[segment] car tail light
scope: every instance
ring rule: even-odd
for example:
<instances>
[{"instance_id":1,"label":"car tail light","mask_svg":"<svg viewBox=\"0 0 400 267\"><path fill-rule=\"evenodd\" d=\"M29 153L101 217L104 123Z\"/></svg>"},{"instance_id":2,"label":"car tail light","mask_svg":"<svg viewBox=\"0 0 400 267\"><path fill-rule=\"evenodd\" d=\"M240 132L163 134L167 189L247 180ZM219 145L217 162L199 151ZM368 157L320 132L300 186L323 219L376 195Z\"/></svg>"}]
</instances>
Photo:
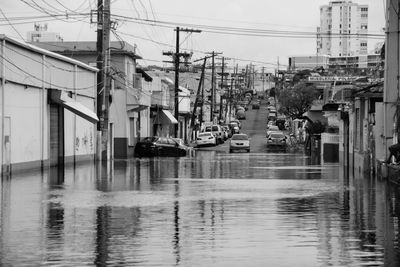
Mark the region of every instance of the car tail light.
<instances>
[{"instance_id":1,"label":"car tail light","mask_svg":"<svg viewBox=\"0 0 400 267\"><path fill-rule=\"evenodd\" d=\"M209 137L208 139L213 139L213 137Z\"/></svg>"},{"instance_id":2,"label":"car tail light","mask_svg":"<svg viewBox=\"0 0 400 267\"><path fill-rule=\"evenodd\" d=\"M201 140L201 138L197 138L197 140Z\"/></svg>"}]
</instances>

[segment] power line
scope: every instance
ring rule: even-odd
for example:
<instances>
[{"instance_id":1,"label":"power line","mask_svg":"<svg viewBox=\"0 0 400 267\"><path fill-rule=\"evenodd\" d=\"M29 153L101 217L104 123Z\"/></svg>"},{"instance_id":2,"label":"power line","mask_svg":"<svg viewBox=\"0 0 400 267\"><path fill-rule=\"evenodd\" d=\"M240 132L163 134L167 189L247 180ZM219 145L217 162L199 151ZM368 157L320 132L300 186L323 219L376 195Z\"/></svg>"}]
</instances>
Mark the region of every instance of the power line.
<instances>
[{"instance_id":1,"label":"power line","mask_svg":"<svg viewBox=\"0 0 400 267\"><path fill-rule=\"evenodd\" d=\"M8 19L1 8L0 7L0 11L5 19L6 19L8 23L21 38L23 41L24 39L20 33L18 32L14 26Z\"/></svg>"}]
</instances>

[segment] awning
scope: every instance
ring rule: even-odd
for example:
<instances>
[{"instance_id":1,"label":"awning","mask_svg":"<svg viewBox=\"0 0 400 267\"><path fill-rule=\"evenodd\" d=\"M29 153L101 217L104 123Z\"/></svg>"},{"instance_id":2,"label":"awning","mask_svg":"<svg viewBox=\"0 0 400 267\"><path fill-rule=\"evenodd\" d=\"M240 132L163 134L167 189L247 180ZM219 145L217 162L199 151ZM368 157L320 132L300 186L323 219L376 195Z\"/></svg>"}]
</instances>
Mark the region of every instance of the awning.
<instances>
[{"instance_id":1,"label":"awning","mask_svg":"<svg viewBox=\"0 0 400 267\"><path fill-rule=\"evenodd\" d=\"M97 123L99 120L96 114L91 110L82 104L69 97L65 92L58 90L51 90L50 93L50 97L52 101L60 105L74 113L79 116L93 123Z\"/></svg>"},{"instance_id":2,"label":"awning","mask_svg":"<svg viewBox=\"0 0 400 267\"><path fill-rule=\"evenodd\" d=\"M136 68L136 73L142 74L142 76L145 80L147 82L152 82L153 80L153 78L147 73L142 69L140 68Z\"/></svg>"},{"instance_id":3,"label":"awning","mask_svg":"<svg viewBox=\"0 0 400 267\"><path fill-rule=\"evenodd\" d=\"M178 124L178 122L174 116L173 117L172 113L167 110L162 110L162 113L160 115L161 123L164 124Z\"/></svg>"},{"instance_id":4,"label":"awning","mask_svg":"<svg viewBox=\"0 0 400 267\"><path fill-rule=\"evenodd\" d=\"M150 107L145 105L135 104L137 105L127 105L127 111L132 112L139 112L148 108Z\"/></svg>"}]
</instances>

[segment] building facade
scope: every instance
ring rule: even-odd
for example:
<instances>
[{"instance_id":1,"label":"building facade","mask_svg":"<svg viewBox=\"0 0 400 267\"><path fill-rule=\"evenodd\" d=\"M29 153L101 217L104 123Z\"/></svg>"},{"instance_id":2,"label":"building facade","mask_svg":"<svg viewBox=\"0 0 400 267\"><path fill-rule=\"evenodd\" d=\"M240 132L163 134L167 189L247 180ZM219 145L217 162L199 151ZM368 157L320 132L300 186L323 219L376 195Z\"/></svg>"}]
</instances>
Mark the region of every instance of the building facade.
<instances>
[{"instance_id":1,"label":"building facade","mask_svg":"<svg viewBox=\"0 0 400 267\"><path fill-rule=\"evenodd\" d=\"M19 42L0 34L1 48L0 46L1 62L0 66L1 90L0 94L1 120L1 149L0 158L3 174L29 169L56 166L88 160L94 160L96 152L97 131L96 126L98 119L95 112L96 108L97 84L97 69L81 62L31 45Z\"/></svg>"},{"instance_id":2,"label":"building facade","mask_svg":"<svg viewBox=\"0 0 400 267\"><path fill-rule=\"evenodd\" d=\"M110 98L111 102L109 112L110 145L109 145L111 157L123 159L133 156L134 147L138 139L149 136L150 131L150 119L151 91L147 92L143 86L142 79L152 80L144 71L139 71L136 66L136 60L142 58L135 53L135 47L125 42L110 42L111 51L110 56L110 70L113 80L113 85L110 94ZM96 65L97 50L96 49L96 42L37 42L35 45L72 58L94 66Z\"/></svg>"},{"instance_id":3,"label":"building facade","mask_svg":"<svg viewBox=\"0 0 400 267\"><path fill-rule=\"evenodd\" d=\"M34 26L34 31L31 31L27 33L27 42L62 42L63 40L59 33L47 31L48 27L47 24L41 24L35 23Z\"/></svg>"},{"instance_id":4,"label":"building facade","mask_svg":"<svg viewBox=\"0 0 400 267\"><path fill-rule=\"evenodd\" d=\"M326 5L320 6L320 25L317 29L317 54L334 56L335 57L361 55L366 55L368 52L367 38L366 34L368 33L368 5L361 5L348 1L333 1Z\"/></svg>"}]
</instances>

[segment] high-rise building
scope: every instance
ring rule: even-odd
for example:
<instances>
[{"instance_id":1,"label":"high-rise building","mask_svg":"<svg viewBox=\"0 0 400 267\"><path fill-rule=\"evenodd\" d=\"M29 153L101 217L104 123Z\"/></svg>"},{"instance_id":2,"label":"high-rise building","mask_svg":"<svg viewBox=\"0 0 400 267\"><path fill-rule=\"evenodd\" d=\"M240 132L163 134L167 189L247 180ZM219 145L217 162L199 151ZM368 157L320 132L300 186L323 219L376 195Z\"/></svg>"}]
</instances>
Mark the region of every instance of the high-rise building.
<instances>
[{"instance_id":1,"label":"high-rise building","mask_svg":"<svg viewBox=\"0 0 400 267\"><path fill-rule=\"evenodd\" d=\"M365 55L368 53L367 41L368 25L368 5L361 5L348 1L332 1L327 5L320 6L320 27L317 28L317 55L328 55L336 57L346 56Z\"/></svg>"}]
</instances>

